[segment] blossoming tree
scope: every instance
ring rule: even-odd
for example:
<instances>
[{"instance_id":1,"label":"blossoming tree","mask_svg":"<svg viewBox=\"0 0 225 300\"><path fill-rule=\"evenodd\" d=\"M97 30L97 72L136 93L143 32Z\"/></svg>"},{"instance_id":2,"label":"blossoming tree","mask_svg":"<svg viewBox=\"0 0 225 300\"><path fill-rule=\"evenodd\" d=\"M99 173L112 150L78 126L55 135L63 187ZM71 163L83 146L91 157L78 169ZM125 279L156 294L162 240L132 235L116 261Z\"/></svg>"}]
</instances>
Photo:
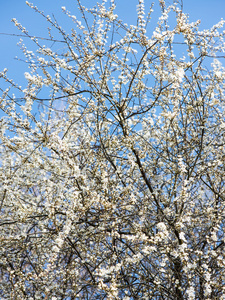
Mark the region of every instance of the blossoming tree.
<instances>
[{"instance_id":1,"label":"blossoming tree","mask_svg":"<svg viewBox=\"0 0 225 300\"><path fill-rule=\"evenodd\" d=\"M225 210L225 80L225 70L222 64L225 47L224 41L223 20L209 30L199 31L199 22L190 23L179 5L174 4L167 6L160 0L161 15L153 30L151 19L154 7L144 8L144 0L139 0L135 25L124 24L115 13L116 7L114 1L104 1L92 8L84 7L81 0L77 1L81 17L75 16L62 6L63 11L74 23L71 32L65 32L57 20L45 15L31 4L27 4L46 19L52 29L47 40L35 38L16 20L12 20L22 33L33 41L37 51L29 51L21 40L21 47L31 70L25 74L27 86L22 88L7 77L7 69L1 72L1 79L7 87L2 91L0 102L2 114L0 134L0 186L1 228L0 243L0 299L127 299L225 299L225 251L224 246Z\"/></svg>"}]
</instances>

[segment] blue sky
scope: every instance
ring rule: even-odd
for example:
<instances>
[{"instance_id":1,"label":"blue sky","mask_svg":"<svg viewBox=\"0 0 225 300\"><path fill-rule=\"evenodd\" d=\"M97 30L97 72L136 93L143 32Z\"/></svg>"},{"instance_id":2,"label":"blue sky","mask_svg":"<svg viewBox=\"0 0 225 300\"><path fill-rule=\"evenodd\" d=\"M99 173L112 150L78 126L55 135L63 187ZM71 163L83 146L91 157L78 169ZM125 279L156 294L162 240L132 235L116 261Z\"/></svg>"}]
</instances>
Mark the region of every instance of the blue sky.
<instances>
[{"instance_id":1,"label":"blue sky","mask_svg":"<svg viewBox=\"0 0 225 300\"><path fill-rule=\"evenodd\" d=\"M27 28L31 34L35 34L39 36L47 35L46 28L46 24L41 17L26 5L24 0L8 0L6 1L0 0L0 33L6 33L15 34L19 32L11 21L12 18L15 18ZM201 29L210 27L222 18L225 18L225 0L183 0L184 12L188 13L191 21L202 20ZM15 79L15 82L23 76L25 67L24 63L15 60L15 56L23 57L16 44L20 38L13 36L7 36L0 34L0 71L5 68L9 68L9 75ZM53 13L61 24L63 28L67 28L68 24L61 11L61 7L64 6L75 14L77 9L75 0L33 0L32 2L47 14L51 15ZM117 13L120 19L124 19L128 23L134 23L136 20L135 8L136 10L137 0L118 0L118 8ZM86 4L96 2L93 0L82 0L82 3ZM146 6L152 2L151 0L146 0Z\"/></svg>"}]
</instances>

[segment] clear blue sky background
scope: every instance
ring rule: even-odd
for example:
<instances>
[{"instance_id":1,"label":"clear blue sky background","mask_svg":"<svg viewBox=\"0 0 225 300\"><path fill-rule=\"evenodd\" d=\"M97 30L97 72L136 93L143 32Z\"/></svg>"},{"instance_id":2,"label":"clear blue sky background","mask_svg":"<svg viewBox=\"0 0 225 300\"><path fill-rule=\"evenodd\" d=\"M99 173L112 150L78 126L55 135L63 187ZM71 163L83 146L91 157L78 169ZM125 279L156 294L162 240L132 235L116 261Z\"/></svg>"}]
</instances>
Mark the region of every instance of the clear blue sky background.
<instances>
[{"instance_id":1,"label":"clear blue sky background","mask_svg":"<svg viewBox=\"0 0 225 300\"><path fill-rule=\"evenodd\" d=\"M0 0L0 33L19 33L19 32L11 21L12 18L15 18L29 30L30 34L35 34L39 36L47 36L46 25L42 18L25 4L25 0ZM222 18L225 18L225 0L183 0L184 12L188 13L191 21L202 20L201 29L210 27ZM25 68L25 64L14 59L16 56L23 57L23 56L16 44L18 43L19 37L7 36L0 34L0 71L7 67L9 70L9 75L17 81L23 77ZM65 6L74 14L76 14L77 9L75 0L33 0L32 2L47 14L52 15L53 12L57 19L62 25L63 28L70 28L67 21L61 12L61 7ZM120 19L124 19L128 23L135 23L136 19L136 15L135 11L138 0L117 0L118 6L117 15L118 13ZM83 4L90 4L96 1L95 0L82 0ZM152 2L151 0L146 0L146 6ZM156 4L158 0L155 1Z\"/></svg>"}]
</instances>

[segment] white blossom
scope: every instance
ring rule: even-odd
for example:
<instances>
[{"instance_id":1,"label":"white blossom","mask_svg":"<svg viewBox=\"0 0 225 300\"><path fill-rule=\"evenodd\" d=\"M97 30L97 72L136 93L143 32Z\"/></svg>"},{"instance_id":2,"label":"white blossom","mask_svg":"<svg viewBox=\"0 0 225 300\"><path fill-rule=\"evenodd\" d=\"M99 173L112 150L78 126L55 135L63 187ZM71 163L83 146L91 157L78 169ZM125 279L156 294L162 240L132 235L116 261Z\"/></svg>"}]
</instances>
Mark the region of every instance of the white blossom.
<instances>
[{"instance_id":1,"label":"white blossom","mask_svg":"<svg viewBox=\"0 0 225 300\"><path fill-rule=\"evenodd\" d=\"M26 4L48 23L48 36L34 36L15 19L12 20L22 35L33 42L26 45L22 39L18 42L26 64L23 84L18 84L10 78L6 68L0 72L1 87L0 102L1 115L0 128L0 198L1 217L0 256L0 298L9 299L150 299L169 299L224 298L225 290L223 285L225 262L224 246L225 186L224 162L225 152L225 96L224 41L223 20L211 28L200 31L198 21L191 23L179 4L168 5L164 0L159 0L160 10L147 7L147 1L139 0L136 8L137 14L130 24L124 23L119 15L119 2L104 0L94 6L91 0L86 7L84 1L77 0L77 9L70 13L65 6L61 7L64 16L72 26L71 30L63 29L63 22L47 15L31 3Z\"/></svg>"}]
</instances>

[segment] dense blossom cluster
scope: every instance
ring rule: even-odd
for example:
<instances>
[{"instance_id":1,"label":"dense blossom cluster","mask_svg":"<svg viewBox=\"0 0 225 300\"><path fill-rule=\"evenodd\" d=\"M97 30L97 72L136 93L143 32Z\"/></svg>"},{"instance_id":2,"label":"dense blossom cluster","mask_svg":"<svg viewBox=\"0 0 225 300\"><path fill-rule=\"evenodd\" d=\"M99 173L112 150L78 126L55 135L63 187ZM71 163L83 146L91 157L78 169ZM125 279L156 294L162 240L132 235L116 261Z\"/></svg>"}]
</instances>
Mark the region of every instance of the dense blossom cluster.
<instances>
[{"instance_id":1,"label":"dense blossom cluster","mask_svg":"<svg viewBox=\"0 0 225 300\"><path fill-rule=\"evenodd\" d=\"M73 29L67 34L56 21L47 16L31 3L26 3L47 20L52 29L46 42L32 36L17 20L12 19L16 26L35 43L37 52L28 50L21 39L20 45L30 68L25 74L27 85L24 89L8 78L6 69L1 72L0 76L7 86L0 96L0 107L2 114L0 133L0 205L1 211L0 230L0 299L132 299L169 299L173 300L214 299L225 299L225 116L225 70L222 63L225 47L223 20L209 30L199 31L199 22L191 23L178 5L166 6L164 1L159 1L161 14L154 30L151 18L154 8L146 9L143 0L138 0L136 25L126 25L117 17L115 1L104 1L92 8L83 7L81 0L77 0L81 17L73 15L63 6L62 11L72 21Z\"/></svg>"}]
</instances>

